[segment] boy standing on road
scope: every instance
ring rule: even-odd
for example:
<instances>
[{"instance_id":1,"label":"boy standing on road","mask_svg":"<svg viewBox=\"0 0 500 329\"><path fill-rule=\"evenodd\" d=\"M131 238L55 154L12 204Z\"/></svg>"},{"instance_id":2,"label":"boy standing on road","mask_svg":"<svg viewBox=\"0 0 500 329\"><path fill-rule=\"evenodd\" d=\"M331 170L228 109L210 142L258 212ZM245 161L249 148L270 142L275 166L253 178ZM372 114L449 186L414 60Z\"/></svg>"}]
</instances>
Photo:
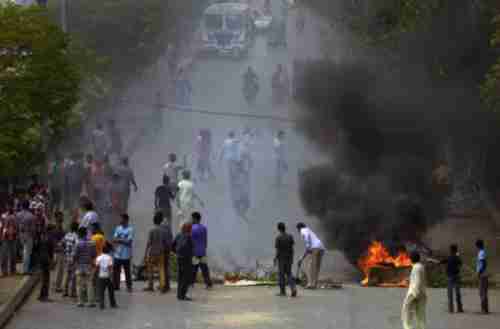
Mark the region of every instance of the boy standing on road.
<instances>
[{"instance_id":1,"label":"boy standing on road","mask_svg":"<svg viewBox=\"0 0 500 329\"><path fill-rule=\"evenodd\" d=\"M101 310L105 308L105 291L108 290L110 306L114 308L118 307L115 300L114 289L111 278L111 274L113 269L113 260L110 254L111 250L111 246L107 243L103 246L102 254L96 259L97 273L98 278L97 283L98 298Z\"/></svg>"},{"instance_id":2,"label":"boy standing on road","mask_svg":"<svg viewBox=\"0 0 500 329\"><path fill-rule=\"evenodd\" d=\"M277 226L279 234L275 241L276 256L274 260L275 264L277 263L279 271L279 281L280 291L279 296L286 297L286 285L289 284L291 291L291 296L296 298L297 294L295 280L292 275L292 269L294 253L294 240L292 236L286 232L286 227L284 223L280 222Z\"/></svg>"}]
</instances>

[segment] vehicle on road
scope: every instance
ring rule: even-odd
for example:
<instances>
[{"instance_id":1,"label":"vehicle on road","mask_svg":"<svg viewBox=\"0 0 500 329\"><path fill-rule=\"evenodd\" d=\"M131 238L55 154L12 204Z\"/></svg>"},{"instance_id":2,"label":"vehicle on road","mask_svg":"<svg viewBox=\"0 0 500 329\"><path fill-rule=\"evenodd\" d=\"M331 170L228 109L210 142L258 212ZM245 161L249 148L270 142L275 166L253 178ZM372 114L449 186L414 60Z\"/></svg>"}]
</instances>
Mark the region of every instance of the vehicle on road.
<instances>
[{"instance_id":1,"label":"vehicle on road","mask_svg":"<svg viewBox=\"0 0 500 329\"><path fill-rule=\"evenodd\" d=\"M250 7L242 3L218 3L210 6L204 12L201 29L201 50L204 52L214 52L220 55L230 55L236 58L240 58L247 53L249 49L253 44L255 36L255 27Z\"/></svg>"},{"instance_id":2,"label":"vehicle on road","mask_svg":"<svg viewBox=\"0 0 500 329\"><path fill-rule=\"evenodd\" d=\"M257 32L261 32L266 31L270 28L273 19L272 15L266 14L263 12L257 9L253 9L252 11L252 15Z\"/></svg>"}]
</instances>

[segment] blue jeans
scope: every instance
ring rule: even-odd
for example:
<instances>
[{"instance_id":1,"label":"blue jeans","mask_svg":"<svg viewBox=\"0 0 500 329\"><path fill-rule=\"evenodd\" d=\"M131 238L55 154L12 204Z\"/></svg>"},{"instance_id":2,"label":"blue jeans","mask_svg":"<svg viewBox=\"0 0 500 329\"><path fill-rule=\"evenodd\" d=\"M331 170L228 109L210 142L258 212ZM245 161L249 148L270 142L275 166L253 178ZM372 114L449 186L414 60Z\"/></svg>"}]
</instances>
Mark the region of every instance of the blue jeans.
<instances>
[{"instance_id":1,"label":"blue jeans","mask_svg":"<svg viewBox=\"0 0 500 329\"><path fill-rule=\"evenodd\" d=\"M22 239L23 247L23 273L25 274L31 272L32 268L31 259L33 251L33 246L34 242L32 237L25 237Z\"/></svg>"}]
</instances>

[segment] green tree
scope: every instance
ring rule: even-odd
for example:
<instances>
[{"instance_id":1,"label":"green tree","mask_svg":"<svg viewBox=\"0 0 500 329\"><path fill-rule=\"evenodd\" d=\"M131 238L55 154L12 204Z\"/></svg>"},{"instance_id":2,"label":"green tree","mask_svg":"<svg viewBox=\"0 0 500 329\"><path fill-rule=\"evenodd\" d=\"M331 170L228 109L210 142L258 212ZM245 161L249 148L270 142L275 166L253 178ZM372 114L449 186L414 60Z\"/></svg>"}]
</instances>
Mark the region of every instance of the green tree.
<instances>
[{"instance_id":1,"label":"green tree","mask_svg":"<svg viewBox=\"0 0 500 329\"><path fill-rule=\"evenodd\" d=\"M496 62L492 66L486 75L486 78L484 82L481 87L481 95L484 102L487 107L491 110L497 113L500 113L500 55ZM491 46L500 49L500 14L495 17L493 21L496 28L491 39Z\"/></svg>"},{"instance_id":2,"label":"green tree","mask_svg":"<svg viewBox=\"0 0 500 329\"><path fill-rule=\"evenodd\" d=\"M43 136L48 140L57 140L80 116L75 106L78 102L81 78L79 66L74 61L69 50L69 37L48 19L45 10L35 6L27 8L8 3L0 5L0 175L5 176L25 173L44 159L45 153Z\"/></svg>"},{"instance_id":3,"label":"green tree","mask_svg":"<svg viewBox=\"0 0 500 329\"><path fill-rule=\"evenodd\" d=\"M176 43L187 35L188 30L196 28L188 22L195 22L207 0L141 0L68 0L67 22L69 34L84 47L93 51L96 57L107 65L99 68L98 75L108 88L119 90L124 87L157 59L166 49L169 43ZM51 1L49 5L49 13L54 21L60 21L60 7L61 1Z\"/></svg>"}]
</instances>

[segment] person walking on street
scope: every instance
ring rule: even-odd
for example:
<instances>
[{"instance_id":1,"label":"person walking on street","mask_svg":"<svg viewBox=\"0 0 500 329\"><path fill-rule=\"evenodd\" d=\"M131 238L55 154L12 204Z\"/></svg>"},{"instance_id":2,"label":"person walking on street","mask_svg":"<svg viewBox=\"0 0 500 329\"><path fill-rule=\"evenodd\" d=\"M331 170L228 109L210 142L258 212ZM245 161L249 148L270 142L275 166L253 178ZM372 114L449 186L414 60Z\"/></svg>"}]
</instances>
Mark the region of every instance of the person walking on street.
<instances>
[{"instance_id":1,"label":"person walking on street","mask_svg":"<svg viewBox=\"0 0 500 329\"><path fill-rule=\"evenodd\" d=\"M426 305L427 301L426 294L426 280L425 267L420 261L420 254L415 251L410 254L412 265L410 277L410 285L403 303L402 312L402 321L404 329L426 329Z\"/></svg>"},{"instance_id":2,"label":"person walking on street","mask_svg":"<svg viewBox=\"0 0 500 329\"><path fill-rule=\"evenodd\" d=\"M56 275L55 290L58 293L63 293L62 287L64 274L64 249L63 244L66 233L63 228L64 218L64 214L60 211L55 212L55 221L56 223L54 229L50 233L50 240L53 241L54 246Z\"/></svg>"},{"instance_id":3,"label":"person walking on street","mask_svg":"<svg viewBox=\"0 0 500 329\"><path fill-rule=\"evenodd\" d=\"M79 226L77 222L71 223L70 232L66 233L66 234L63 240L64 260L64 270L65 274L64 283L64 290L63 297L69 297L71 292L71 297L73 298L77 297L76 286L76 268L74 260L74 254L76 246L78 242L78 232Z\"/></svg>"},{"instance_id":4,"label":"person walking on street","mask_svg":"<svg viewBox=\"0 0 500 329\"><path fill-rule=\"evenodd\" d=\"M481 304L481 310L483 314L489 314L489 309L488 292L489 286L487 269L488 269L487 255L484 242L484 241L480 239L476 241L476 246L478 250L476 270L478 276L479 282L479 293Z\"/></svg>"},{"instance_id":5,"label":"person walking on street","mask_svg":"<svg viewBox=\"0 0 500 329\"><path fill-rule=\"evenodd\" d=\"M48 225L47 230L41 233L38 243L38 259L41 272L41 286L40 290L39 301L44 302L50 302L49 296L50 286L50 278L51 266L54 254L54 246L53 242L50 238L50 235L54 229L54 225Z\"/></svg>"},{"instance_id":6,"label":"person walking on street","mask_svg":"<svg viewBox=\"0 0 500 329\"><path fill-rule=\"evenodd\" d=\"M205 225L201 224L201 220L202 216L199 212L193 212L192 215L192 230L191 234L194 248L193 257L193 285L195 283L198 271L201 268L202 273L205 285L207 289L212 288L212 281L211 283L209 268L207 262L207 244L208 240L207 229Z\"/></svg>"},{"instance_id":7,"label":"person walking on street","mask_svg":"<svg viewBox=\"0 0 500 329\"><path fill-rule=\"evenodd\" d=\"M27 199L22 202L22 209L16 216L18 220L20 227L20 231L21 241L23 245L23 274L27 275L32 273L32 264L31 262L33 251L35 232L35 217L30 210L30 203Z\"/></svg>"},{"instance_id":8,"label":"person walking on street","mask_svg":"<svg viewBox=\"0 0 500 329\"><path fill-rule=\"evenodd\" d=\"M110 145L110 154L113 154L117 156L121 156L123 147L122 136L120 131L116 125L116 124L115 120L108 120L108 129Z\"/></svg>"},{"instance_id":9,"label":"person walking on street","mask_svg":"<svg viewBox=\"0 0 500 329\"><path fill-rule=\"evenodd\" d=\"M97 287L98 295L97 293L100 308L102 311L105 307L105 294L106 290L108 291L110 307L113 308L117 308L114 292L113 284L111 278L111 274L113 270L113 259L110 255L112 247L107 243L106 243L103 248L101 255L97 257L96 261L97 273Z\"/></svg>"},{"instance_id":10,"label":"person walking on street","mask_svg":"<svg viewBox=\"0 0 500 329\"><path fill-rule=\"evenodd\" d=\"M288 165L286 156L285 131L279 131L274 139L273 144L274 155L276 163L275 182L275 186L279 188L283 185L283 178L285 174L288 170Z\"/></svg>"},{"instance_id":11,"label":"person walking on street","mask_svg":"<svg viewBox=\"0 0 500 329\"><path fill-rule=\"evenodd\" d=\"M59 154L56 154L54 160L51 164L49 168L49 184L50 200L49 215L52 216L56 210L60 210L65 192L65 184L64 161Z\"/></svg>"},{"instance_id":12,"label":"person walking on street","mask_svg":"<svg viewBox=\"0 0 500 329\"><path fill-rule=\"evenodd\" d=\"M79 300L78 307L84 307L86 302L89 307L96 307L94 290L91 284L94 271L94 263L96 256L96 249L95 245L88 237L87 229L84 227L80 227L78 231L78 240L74 252L74 262L76 266L76 272L79 288L78 296Z\"/></svg>"},{"instance_id":13,"label":"person walking on street","mask_svg":"<svg viewBox=\"0 0 500 329\"><path fill-rule=\"evenodd\" d=\"M204 207L204 203L195 191L194 184L191 178L191 174L189 170L184 170L182 174L183 179L178 183L177 204L179 211L178 222L176 223L177 227L174 224L174 230L176 230L178 226L185 222L190 221L190 216L195 208L195 199L199 203L201 207Z\"/></svg>"},{"instance_id":14,"label":"person walking on street","mask_svg":"<svg viewBox=\"0 0 500 329\"><path fill-rule=\"evenodd\" d=\"M16 269L17 247L19 230L13 203L9 202L7 205L7 210L2 216L1 224L0 229L1 247L0 262L2 268L2 272L4 276L16 274L17 270Z\"/></svg>"},{"instance_id":15,"label":"person walking on street","mask_svg":"<svg viewBox=\"0 0 500 329\"><path fill-rule=\"evenodd\" d=\"M212 152L212 135L210 129L201 129L196 139L195 146L195 157L197 161L196 169L199 177L200 181L205 181L211 178L214 178L215 176L212 170L211 164Z\"/></svg>"},{"instance_id":16,"label":"person walking on street","mask_svg":"<svg viewBox=\"0 0 500 329\"><path fill-rule=\"evenodd\" d=\"M307 284L306 289L316 289L318 284L318 280L321 266L322 259L325 249L322 243L313 231L304 224L305 223L300 222L296 226L305 244L305 252L303 256L299 262L301 263L308 257L310 261L309 265L306 271L307 280Z\"/></svg>"},{"instance_id":17,"label":"person walking on street","mask_svg":"<svg viewBox=\"0 0 500 329\"><path fill-rule=\"evenodd\" d=\"M181 68L179 71L177 78L175 82L176 90L176 94L177 104L184 106L191 106L191 97L193 93L193 88L191 83L185 71Z\"/></svg>"},{"instance_id":18,"label":"person walking on street","mask_svg":"<svg viewBox=\"0 0 500 329\"><path fill-rule=\"evenodd\" d=\"M187 294L189 287L192 283L192 277L193 271L192 267L193 247L193 242L191 236L191 224L187 223L183 223L180 233L177 234L173 244L173 249L176 253L177 261L178 278L177 299L181 301L191 301L191 298L187 297Z\"/></svg>"},{"instance_id":19,"label":"person walking on street","mask_svg":"<svg viewBox=\"0 0 500 329\"><path fill-rule=\"evenodd\" d=\"M120 182L124 185L122 190L123 196L122 198L123 202L123 208L124 212L128 212L128 207L130 196L130 191L133 186L135 193L139 190L136 182L134 173L132 169L129 164L129 158L125 157L121 159L121 165L117 167L115 171L120 177Z\"/></svg>"},{"instance_id":20,"label":"person walking on street","mask_svg":"<svg viewBox=\"0 0 500 329\"><path fill-rule=\"evenodd\" d=\"M113 280L115 290L120 290L120 278L121 270L123 269L125 273L126 283L128 292L132 293L131 263L133 236L133 229L129 223L129 218L128 214L121 214L121 224L115 229L113 237L113 243L115 247L114 257Z\"/></svg>"},{"instance_id":21,"label":"person walking on street","mask_svg":"<svg viewBox=\"0 0 500 329\"><path fill-rule=\"evenodd\" d=\"M177 189L177 187L179 180L179 174L182 168L182 166L178 165L177 162L177 155L174 153L170 153L168 156L168 160L166 164L164 165L162 169L163 177L168 176L171 186L173 189Z\"/></svg>"},{"instance_id":22,"label":"person walking on street","mask_svg":"<svg viewBox=\"0 0 500 329\"><path fill-rule=\"evenodd\" d=\"M162 180L162 185L158 186L155 191L155 198L154 205L155 211L161 212L166 224L170 226L170 230L172 230L172 210L171 201L175 199L175 193L170 185L170 181L169 176L165 175Z\"/></svg>"},{"instance_id":23,"label":"person walking on street","mask_svg":"<svg viewBox=\"0 0 500 329\"><path fill-rule=\"evenodd\" d=\"M290 286L292 298L297 296L295 280L292 274L292 269L294 253L294 241L293 236L287 233L285 224L281 221L277 226L279 233L275 241L276 257L275 255L274 263L278 265L280 291L279 296L286 297L286 285Z\"/></svg>"},{"instance_id":24,"label":"person walking on street","mask_svg":"<svg viewBox=\"0 0 500 329\"><path fill-rule=\"evenodd\" d=\"M78 207L78 202L82 192L85 180L86 173L83 161L83 153L76 153L72 155L72 158L68 165L66 166L64 171L65 175L65 192L66 205L67 209L73 210Z\"/></svg>"},{"instance_id":25,"label":"person walking on street","mask_svg":"<svg viewBox=\"0 0 500 329\"><path fill-rule=\"evenodd\" d=\"M230 131L227 138L224 141L221 152L220 151L219 162L220 162L224 159L226 162L228 170L228 174L230 184L235 181L236 181L238 173L238 166L241 160L240 153L240 147L239 145L240 141L236 137L234 131Z\"/></svg>"},{"instance_id":26,"label":"person walking on street","mask_svg":"<svg viewBox=\"0 0 500 329\"><path fill-rule=\"evenodd\" d=\"M157 212L153 218L154 226L149 232L148 239L145 252L144 261L148 269L148 286L143 290L145 291L154 292L154 277L155 271L157 268L159 275L159 288L162 293L166 293L165 267L164 263L165 259L166 234L165 230L160 227L163 220L163 216L161 212Z\"/></svg>"},{"instance_id":27,"label":"person walking on street","mask_svg":"<svg viewBox=\"0 0 500 329\"><path fill-rule=\"evenodd\" d=\"M108 143L106 134L101 123L98 122L96 125L96 129L92 132L92 141L94 152L94 156L96 160L101 161L103 160L108 151Z\"/></svg>"}]
</instances>

